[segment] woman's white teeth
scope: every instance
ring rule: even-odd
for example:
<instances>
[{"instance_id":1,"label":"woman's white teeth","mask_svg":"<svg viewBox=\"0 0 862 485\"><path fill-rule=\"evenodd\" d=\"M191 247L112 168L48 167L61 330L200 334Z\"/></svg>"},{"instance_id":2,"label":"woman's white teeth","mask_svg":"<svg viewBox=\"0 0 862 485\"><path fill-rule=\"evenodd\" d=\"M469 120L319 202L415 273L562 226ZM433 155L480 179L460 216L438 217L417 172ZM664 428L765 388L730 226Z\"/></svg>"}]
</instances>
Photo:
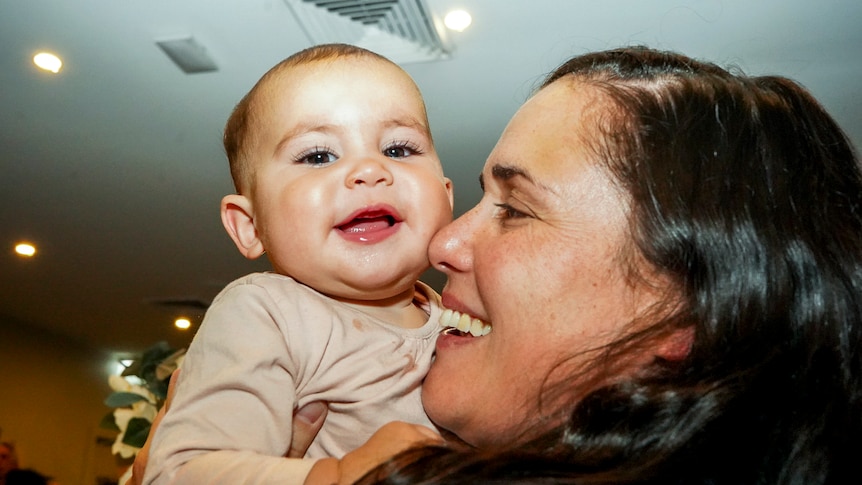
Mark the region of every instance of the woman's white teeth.
<instances>
[{"instance_id":1,"label":"woman's white teeth","mask_svg":"<svg viewBox=\"0 0 862 485\"><path fill-rule=\"evenodd\" d=\"M483 336L488 334L491 330L491 326L484 323L479 320L475 319L472 323L470 333L475 336Z\"/></svg>"},{"instance_id":2,"label":"woman's white teeth","mask_svg":"<svg viewBox=\"0 0 862 485\"><path fill-rule=\"evenodd\" d=\"M461 332L470 334L476 337L487 335L491 332L491 325L468 315L449 309L445 309L440 318L440 323L443 327L454 328Z\"/></svg>"},{"instance_id":3,"label":"woman's white teeth","mask_svg":"<svg viewBox=\"0 0 862 485\"><path fill-rule=\"evenodd\" d=\"M466 314L461 314L456 326L457 329L462 332L469 332L471 328L471 317Z\"/></svg>"}]
</instances>

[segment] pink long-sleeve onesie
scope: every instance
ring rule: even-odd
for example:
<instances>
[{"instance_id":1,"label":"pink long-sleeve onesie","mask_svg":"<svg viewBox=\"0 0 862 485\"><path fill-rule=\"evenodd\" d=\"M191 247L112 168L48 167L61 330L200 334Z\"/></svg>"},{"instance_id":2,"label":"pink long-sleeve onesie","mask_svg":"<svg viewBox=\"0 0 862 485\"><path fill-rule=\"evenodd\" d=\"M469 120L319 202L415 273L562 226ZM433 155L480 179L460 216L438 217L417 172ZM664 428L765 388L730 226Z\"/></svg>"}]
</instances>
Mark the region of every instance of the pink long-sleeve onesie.
<instances>
[{"instance_id":1,"label":"pink long-sleeve onesie","mask_svg":"<svg viewBox=\"0 0 862 485\"><path fill-rule=\"evenodd\" d=\"M173 404L153 438L144 484L273 484L302 483L318 457L340 457L365 442L382 424L397 420L433 426L422 409L419 386L428 370L439 329L440 304L438 295L426 285L417 282L414 302L430 315L425 325L411 330L393 326L319 293L285 276L272 273L255 273L232 282L215 298L182 363L182 375ZM327 401L330 409L324 425L304 459L284 459L291 441L293 413L297 408L314 401Z\"/></svg>"}]
</instances>

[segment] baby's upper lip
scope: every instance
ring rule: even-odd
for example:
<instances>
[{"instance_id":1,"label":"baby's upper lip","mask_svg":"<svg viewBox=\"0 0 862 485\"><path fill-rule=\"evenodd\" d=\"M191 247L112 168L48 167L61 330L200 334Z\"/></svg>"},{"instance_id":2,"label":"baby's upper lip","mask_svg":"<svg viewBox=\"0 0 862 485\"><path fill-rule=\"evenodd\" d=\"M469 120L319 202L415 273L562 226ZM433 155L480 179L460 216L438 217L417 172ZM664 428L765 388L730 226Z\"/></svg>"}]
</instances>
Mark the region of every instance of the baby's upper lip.
<instances>
[{"instance_id":1,"label":"baby's upper lip","mask_svg":"<svg viewBox=\"0 0 862 485\"><path fill-rule=\"evenodd\" d=\"M402 217L395 208L387 204L376 204L378 205L368 206L354 211L340 222L335 225L337 229L359 219L391 218L394 223L399 223L403 221Z\"/></svg>"}]
</instances>

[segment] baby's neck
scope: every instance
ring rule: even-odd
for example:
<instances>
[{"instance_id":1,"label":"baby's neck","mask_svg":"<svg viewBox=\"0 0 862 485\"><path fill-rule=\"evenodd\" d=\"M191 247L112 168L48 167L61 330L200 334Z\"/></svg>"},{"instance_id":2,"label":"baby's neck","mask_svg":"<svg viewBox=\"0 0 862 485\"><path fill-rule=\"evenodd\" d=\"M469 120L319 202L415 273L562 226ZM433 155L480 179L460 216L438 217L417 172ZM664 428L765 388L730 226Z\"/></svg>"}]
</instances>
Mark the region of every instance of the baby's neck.
<instances>
[{"instance_id":1,"label":"baby's neck","mask_svg":"<svg viewBox=\"0 0 862 485\"><path fill-rule=\"evenodd\" d=\"M415 291L412 286L409 290L389 298L378 300L340 300L346 304L352 306L376 318L392 325L404 328L420 328L427 322L429 316L414 300Z\"/></svg>"},{"instance_id":2,"label":"baby's neck","mask_svg":"<svg viewBox=\"0 0 862 485\"><path fill-rule=\"evenodd\" d=\"M427 322L429 315L412 302L402 308L386 307L366 307L365 311L375 317L395 326L406 328L420 328Z\"/></svg>"}]
</instances>

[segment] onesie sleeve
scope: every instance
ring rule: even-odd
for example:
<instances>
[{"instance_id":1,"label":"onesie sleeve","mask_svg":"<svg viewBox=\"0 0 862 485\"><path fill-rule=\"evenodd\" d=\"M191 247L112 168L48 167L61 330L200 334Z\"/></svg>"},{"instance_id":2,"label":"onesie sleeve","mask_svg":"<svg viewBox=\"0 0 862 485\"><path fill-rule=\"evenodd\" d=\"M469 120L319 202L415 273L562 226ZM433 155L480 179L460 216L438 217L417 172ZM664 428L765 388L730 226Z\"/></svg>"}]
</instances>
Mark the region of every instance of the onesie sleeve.
<instances>
[{"instance_id":1,"label":"onesie sleeve","mask_svg":"<svg viewBox=\"0 0 862 485\"><path fill-rule=\"evenodd\" d=\"M302 483L315 460L283 458L291 442L293 409L296 401L296 367L289 343L278 324L284 317L267 289L254 284L234 284L226 288L212 304L186 355L172 406L154 435L144 480L145 484L234 484Z\"/></svg>"}]
</instances>

